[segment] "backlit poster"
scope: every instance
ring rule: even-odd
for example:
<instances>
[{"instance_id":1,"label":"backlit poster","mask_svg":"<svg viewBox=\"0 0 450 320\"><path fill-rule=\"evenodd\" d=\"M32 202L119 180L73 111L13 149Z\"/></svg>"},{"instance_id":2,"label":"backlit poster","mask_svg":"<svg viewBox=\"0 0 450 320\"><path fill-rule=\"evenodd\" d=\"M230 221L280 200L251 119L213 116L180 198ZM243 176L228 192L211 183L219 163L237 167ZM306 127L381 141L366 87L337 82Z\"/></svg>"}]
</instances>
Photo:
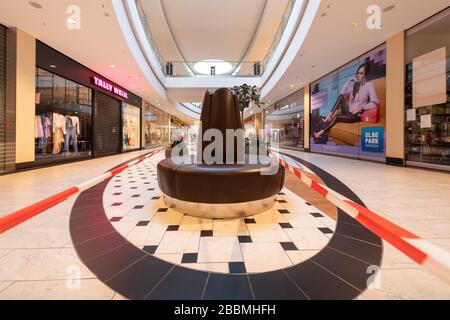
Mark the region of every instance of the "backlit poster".
<instances>
[{"instance_id":1,"label":"backlit poster","mask_svg":"<svg viewBox=\"0 0 450 320\"><path fill-rule=\"evenodd\" d=\"M311 151L360 158L384 161L385 157L385 149L386 133L385 129L386 117L386 50L384 46L349 63L343 67L311 85Z\"/></svg>"}]
</instances>

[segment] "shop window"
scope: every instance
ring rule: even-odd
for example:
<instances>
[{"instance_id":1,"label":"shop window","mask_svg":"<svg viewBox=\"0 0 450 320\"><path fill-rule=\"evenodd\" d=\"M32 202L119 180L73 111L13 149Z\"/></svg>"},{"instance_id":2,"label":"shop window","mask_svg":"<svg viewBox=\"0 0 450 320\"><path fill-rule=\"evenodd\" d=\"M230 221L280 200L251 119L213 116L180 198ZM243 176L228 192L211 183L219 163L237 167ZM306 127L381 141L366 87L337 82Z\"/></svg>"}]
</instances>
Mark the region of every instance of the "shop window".
<instances>
[{"instance_id":1,"label":"shop window","mask_svg":"<svg viewBox=\"0 0 450 320\"><path fill-rule=\"evenodd\" d=\"M44 163L87 157L91 156L92 136L92 119L91 90L80 85L39 68L37 68L36 75L36 103L35 126L35 150L37 163ZM85 97L81 100L80 95L80 91L84 92Z\"/></svg>"},{"instance_id":2,"label":"shop window","mask_svg":"<svg viewBox=\"0 0 450 320\"><path fill-rule=\"evenodd\" d=\"M274 146L299 149L303 149L304 145L304 89L297 92L280 101L270 108L266 110L265 125L265 129L270 144Z\"/></svg>"},{"instance_id":3,"label":"shop window","mask_svg":"<svg viewBox=\"0 0 450 320\"><path fill-rule=\"evenodd\" d=\"M125 103L122 104L123 133L122 137L123 139L123 150L128 150L139 149L141 145L140 137L141 135L140 123L141 113L141 108L137 107Z\"/></svg>"},{"instance_id":4,"label":"shop window","mask_svg":"<svg viewBox=\"0 0 450 320\"><path fill-rule=\"evenodd\" d=\"M148 103L145 103L144 108L144 118L143 122L144 132L143 137L144 141L143 143L145 148L167 145L169 144L169 126L170 116L166 113Z\"/></svg>"},{"instance_id":5,"label":"shop window","mask_svg":"<svg viewBox=\"0 0 450 320\"><path fill-rule=\"evenodd\" d=\"M407 32L406 47L406 81L405 104L405 152L407 161L417 165L442 168L449 171L450 161L450 38L448 37L450 28L450 8L423 24Z\"/></svg>"},{"instance_id":6,"label":"shop window","mask_svg":"<svg viewBox=\"0 0 450 320\"><path fill-rule=\"evenodd\" d=\"M386 135L386 47L382 46L351 62L311 85L311 135L310 139L311 151L356 158L385 161Z\"/></svg>"}]
</instances>

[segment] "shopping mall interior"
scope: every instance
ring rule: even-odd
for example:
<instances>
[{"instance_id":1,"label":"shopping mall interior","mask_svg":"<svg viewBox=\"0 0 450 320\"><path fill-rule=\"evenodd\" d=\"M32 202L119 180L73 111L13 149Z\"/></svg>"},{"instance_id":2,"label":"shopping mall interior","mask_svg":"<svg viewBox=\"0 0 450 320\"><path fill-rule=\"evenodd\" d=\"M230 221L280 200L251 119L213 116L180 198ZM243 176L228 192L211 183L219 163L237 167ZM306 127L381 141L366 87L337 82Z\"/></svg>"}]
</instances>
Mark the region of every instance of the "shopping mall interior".
<instances>
[{"instance_id":1,"label":"shopping mall interior","mask_svg":"<svg viewBox=\"0 0 450 320\"><path fill-rule=\"evenodd\" d=\"M0 5L0 301L23 300L291 301L296 300L450 300L450 2L446 0L1 0Z\"/></svg>"}]
</instances>

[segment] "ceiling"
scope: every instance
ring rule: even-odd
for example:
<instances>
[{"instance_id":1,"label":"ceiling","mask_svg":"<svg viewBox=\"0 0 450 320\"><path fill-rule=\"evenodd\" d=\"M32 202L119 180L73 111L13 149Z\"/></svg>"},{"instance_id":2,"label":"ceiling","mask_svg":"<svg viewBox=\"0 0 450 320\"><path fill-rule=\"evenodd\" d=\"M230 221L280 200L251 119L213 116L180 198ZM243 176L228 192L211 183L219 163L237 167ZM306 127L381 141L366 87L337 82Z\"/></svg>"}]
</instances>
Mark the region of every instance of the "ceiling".
<instances>
[{"instance_id":1,"label":"ceiling","mask_svg":"<svg viewBox=\"0 0 450 320\"><path fill-rule=\"evenodd\" d=\"M216 59L239 63L242 59L250 61L259 61L264 58L271 44L289 0L188 0L140 0L141 5L148 19L148 23L153 37L165 61L179 61L194 62L209 59Z\"/></svg>"},{"instance_id":2,"label":"ceiling","mask_svg":"<svg viewBox=\"0 0 450 320\"><path fill-rule=\"evenodd\" d=\"M382 44L390 37L401 31L406 30L449 6L449 0L435 0L431 1L415 0L379 0L375 3L382 9L395 3L395 9L382 14L382 28L378 30L369 30L366 26L366 21L369 16L366 12L368 7L374 4L374 0L323 0L318 13L300 51L294 59L287 71L273 89L265 95L264 100L277 101L302 88L309 83L315 81L377 46Z\"/></svg>"},{"instance_id":3,"label":"ceiling","mask_svg":"<svg viewBox=\"0 0 450 320\"><path fill-rule=\"evenodd\" d=\"M130 52L116 17L111 0L33 0L41 5L43 9L37 9L31 6L28 0L0 0L0 23L10 27L16 27L22 30L107 78L119 84L130 91L142 97L165 111L173 113L182 120L192 122L190 118L177 111L175 105L159 96L154 89L153 85L144 77L140 68ZM65 12L70 5L78 5L81 10L81 30L70 30L65 26L69 15ZM112 69L110 65L116 65Z\"/></svg>"},{"instance_id":4,"label":"ceiling","mask_svg":"<svg viewBox=\"0 0 450 320\"><path fill-rule=\"evenodd\" d=\"M27 0L0 0L0 23L10 27L17 27L154 104L189 123L194 123L193 119L183 114L177 108L178 102L197 102L202 100L204 93L203 89L186 89L168 90L169 100L164 100L145 77L130 52L110 0L34 0L42 5L42 9L33 8ZM170 35L169 24L180 43L180 47L188 59L212 58L230 60L241 58L252 39L253 45L246 59L259 60L266 54L288 0L268 0L261 27L257 26L265 0L161 0L142 0L148 11L149 22L156 24L157 28L152 28L165 59L182 60ZM397 32L407 29L448 6L448 0L377 0L378 5L382 8L395 3L395 9L382 15L382 30L370 31L365 26L367 7L373 4L373 0L345 0L345 7L342 0L322 0L318 14L300 50L278 83L266 93L264 99L276 101L300 89L308 83L314 81L382 43ZM67 7L74 4L80 6L82 17L81 29L72 31L66 28ZM236 36L240 39L237 44L228 42L227 32ZM163 14L163 5L167 14L167 21ZM253 40L250 34L254 34L257 29L256 35ZM356 21L358 26L351 26Z\"/></svg>"}]
</instances>

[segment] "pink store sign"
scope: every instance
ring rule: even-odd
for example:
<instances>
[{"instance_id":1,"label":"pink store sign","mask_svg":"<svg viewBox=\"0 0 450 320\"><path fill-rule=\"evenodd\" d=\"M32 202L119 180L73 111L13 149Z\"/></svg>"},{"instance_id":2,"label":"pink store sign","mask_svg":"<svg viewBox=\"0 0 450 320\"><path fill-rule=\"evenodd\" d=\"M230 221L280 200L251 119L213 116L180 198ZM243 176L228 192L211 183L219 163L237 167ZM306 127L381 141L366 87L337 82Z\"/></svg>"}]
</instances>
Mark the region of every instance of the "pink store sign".
<instances>
[{"instance_id":1,"label":"pink store sign","mask_svg":"<svg viewBox=\"0 0 450 320\"><path fill-rule=\"evenodd\" d=\"M108 82L99 78L94 76L91 79L92 84L96 86L112 93L125 99L128 99L128 94L127 92Z\"/></svg>"}]
</instances>

